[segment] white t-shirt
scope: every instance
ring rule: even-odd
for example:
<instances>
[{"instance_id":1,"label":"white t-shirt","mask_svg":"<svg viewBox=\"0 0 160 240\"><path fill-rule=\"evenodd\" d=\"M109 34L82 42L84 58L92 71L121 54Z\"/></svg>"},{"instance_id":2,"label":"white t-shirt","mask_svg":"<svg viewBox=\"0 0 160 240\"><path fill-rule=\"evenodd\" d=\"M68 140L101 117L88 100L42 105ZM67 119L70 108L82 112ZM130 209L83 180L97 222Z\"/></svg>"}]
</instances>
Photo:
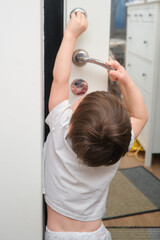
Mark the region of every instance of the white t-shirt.
<instances>
[{"instance_id":1,"label":"white t-shirt","mask_svg":"<svg viewBox=\"0 0 160 240\"><path fill-rule=\"evenodd\" d=\"M49 114L46 121L50 128L50 132L44 145L44 165L43 188L43 192L45 195L45 201L52 209L65 216L81 221L93 221L103 217L106 209L106 201L110 183L118 168L119 162L111 166L89 167L80 162L71 147L71 143L67 137L70 121L72 114L72 108L67 99L54 108ZM133 144L133 140L131 144Z\"/></svg>"}]
</instances>

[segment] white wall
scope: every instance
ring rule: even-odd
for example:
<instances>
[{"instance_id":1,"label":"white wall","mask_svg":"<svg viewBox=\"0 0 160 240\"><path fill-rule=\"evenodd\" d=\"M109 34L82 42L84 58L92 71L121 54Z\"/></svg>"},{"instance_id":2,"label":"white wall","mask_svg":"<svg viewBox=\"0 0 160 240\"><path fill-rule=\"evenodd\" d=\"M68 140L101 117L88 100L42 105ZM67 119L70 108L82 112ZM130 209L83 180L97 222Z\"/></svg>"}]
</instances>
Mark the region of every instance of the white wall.
<instances>
[{"instance_id":1,"label":"white wall","mask_svg":"<svg viewBox=\"0 0 160 240\"><path fill-rule=\"evenodd\" d=\"M41 171L43 128L43 81L42 42L42 2L39 0L0 0L0 240L42 240L42 205L41 182Z\"/></svg>"}]
</instances>

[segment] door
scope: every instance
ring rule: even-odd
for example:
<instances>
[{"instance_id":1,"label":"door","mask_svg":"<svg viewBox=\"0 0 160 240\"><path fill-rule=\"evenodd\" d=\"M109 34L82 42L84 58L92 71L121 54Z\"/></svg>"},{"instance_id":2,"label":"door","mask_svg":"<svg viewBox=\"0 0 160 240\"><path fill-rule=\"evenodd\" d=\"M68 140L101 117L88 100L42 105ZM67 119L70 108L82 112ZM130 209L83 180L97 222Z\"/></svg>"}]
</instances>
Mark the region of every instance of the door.
<instances>
[{"instance_id":1,"label":"door","mask_svg":"<svg viewBox=\"0 0 160 240\"><path fill-rule=\"evenodd\" d=\"M88 27L86 31L78 38L76 43L75 50L80 49L87 51L89 57L98 59L104 62L108 59L109 49L110 22L110 0L100 0L102 1L94 0L64 0L64 30L66 25L69 20L71 11L77 8L82 8L86 12L88 20ZM108 86L107 81L107 71L103 68L98 65L87 63L82 66L78 66L73 63L72 68L70 80L70 86L75 79L79 79L84 80L88 83L88 89L87 93L98 90L107 90ZM77 99L77 95L73 94L70 90L70 100L71 104Z\"/></svg>"},{"instance_id":2,"label":"door","mask_svg":"<svg viewBox=\"0 0 160 240\"><path fill-rule=\"evenodd\" d=\"M38 0L13 0L0 1L0 27L1 31L0 44L0 107L1 111L0 122L0 186L1 191L0 204L0 240L42 240L42 202L41 179L42 146L43 138L43 87L43 77L42 36L42 2Z\"/></svg>"}]
</instances>

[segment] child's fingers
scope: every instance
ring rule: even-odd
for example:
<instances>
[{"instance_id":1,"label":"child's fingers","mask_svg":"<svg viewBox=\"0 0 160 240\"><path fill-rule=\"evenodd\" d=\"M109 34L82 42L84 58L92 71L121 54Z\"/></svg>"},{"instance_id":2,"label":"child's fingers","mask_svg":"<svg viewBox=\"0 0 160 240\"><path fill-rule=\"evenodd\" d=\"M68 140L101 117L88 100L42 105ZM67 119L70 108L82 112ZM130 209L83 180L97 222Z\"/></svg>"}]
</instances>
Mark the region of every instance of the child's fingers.
<instances>
[{"instance_id":1,"label":"child's fingers","mask_svg":"<svg viewBox=\"0 0 160 240\"><path fill-rule=\"evenodd\" d=\"M71 14L71 18L78 19L76 18L81 19L81 11L76 11L78 12L74 12Z\"/></svg>"},{"instance_id":2,"label":"child's fingers","mask_svg":"<svg viewBox=\"0 0 160 240\"><path fill-rule=\"evenodd\" d=\"M87 26L88 28L88 22L86 17L83 13L82 15L82 24L86 30Z\"/></svg>"},{"instance_id":3,"label":"child's fingers","mask_svg":"<svg viewBox=\"0 0 160 240\"><path fill-rule=\"evenodd\" d=\"M79 10L77 13L77 18L81 23L82 19L83 13Z\"/></svg>"},{"instance_id":4,"label":"child's fingers","mask_svg":"<svg viewBox=\"0 0 160 240\"><path fill-rule=\"evenodd\" d=\"M117 81L121 79L121 73L117 71L115 71L113 70L109 72L109 75L112 81Z\"/></svg>"},{"instance_id":5,"label":"child's fingers","mask_svg":"<svg viewBox=\"0 0 160 240\"><path fill-rule=\"evenodd\" d=\"M76 19L76 14L73 12L71 15L71 19Z\"/></svg>"},{"instance_id":6,"label":"child's fingers","mask_svg":"<svg viewBox=\"0 0 160 240\"><path fill-rule=\"evenodd\" d=\"M113 61L113 60L109 55L109 61Z\"/></svg>"},{"instance_id":7,"label":"child's fingers","mask_svg":"<svg viewBox=\"0 0 160 240\"><path fill-rule=\"evenodd\" d=\"M112 60L110 62L109 60L109 65L110 65L114 68L118 70L121 66L119 63L119 62Z\"/></svg>"},{"instance_id":8,"label":"child's fingers","mask_svg":"<svg viewBox=\"0 0 160 240\"><path fill-rule=\"evenodd\" d=\"M112 75L112 71L110 71L109 74L110 79L113 81L118 81L118 79L113 73Z\"/></svg>"}]
</instances>

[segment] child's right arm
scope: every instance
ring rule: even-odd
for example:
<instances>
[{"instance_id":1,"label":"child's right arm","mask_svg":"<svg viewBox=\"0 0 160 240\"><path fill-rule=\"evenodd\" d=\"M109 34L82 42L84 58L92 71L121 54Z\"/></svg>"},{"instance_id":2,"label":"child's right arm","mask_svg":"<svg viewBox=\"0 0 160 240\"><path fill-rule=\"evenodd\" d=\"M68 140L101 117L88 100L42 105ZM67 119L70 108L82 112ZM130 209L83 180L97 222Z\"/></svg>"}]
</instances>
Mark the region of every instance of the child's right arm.
<instances>
[{"instance_id":1,"label":"child's right arm","mask_svg":"<svg viewBox=\"0 0 160 240\"><path fill-rule=\"evenodd\" d=\"M141 94L134 83L125 70L117 61L116 61L111 60L107 63L116 69L116 71L111 71L109 72L109 76L112 81L116 81L119 83L124 102L127 109L130 115L132 127L134 132L135 140L141 132L145 125L148 119L148 113L146 108L144 102L143 98Z\"/></svg>"},{"instance_id":2,"label":"child's right arm","mask_svg":"<svg viewBox=\"0 0 160 240\"><path fill-rule=\"evenodd\" d=\"M70 21L69 21L65 30L63 38L56 58L54 67L53 72L53 77L54 79L51 88L50 96L49 101L49 111L50 111L57 105L63 101L69 98L69 79L71 71L72 57L72 56L74 49L76 40L79 36L81 34L86 30L88 23L86 18L83 13L82 14L79 10L77 13L78 14L72 13Z\"/></svg>"}]
</instances>

